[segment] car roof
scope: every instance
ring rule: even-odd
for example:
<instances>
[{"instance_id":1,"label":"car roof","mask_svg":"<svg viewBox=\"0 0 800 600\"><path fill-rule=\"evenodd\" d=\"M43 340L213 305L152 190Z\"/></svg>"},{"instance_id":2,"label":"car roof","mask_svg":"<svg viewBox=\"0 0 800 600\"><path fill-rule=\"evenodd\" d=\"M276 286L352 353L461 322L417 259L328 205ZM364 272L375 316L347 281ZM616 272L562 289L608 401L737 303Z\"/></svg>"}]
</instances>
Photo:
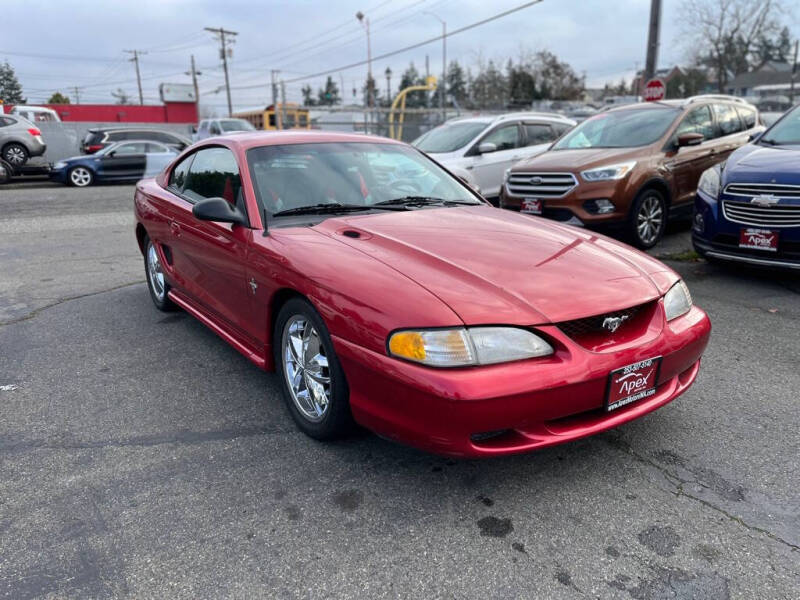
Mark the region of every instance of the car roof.
<instances>
[{"instance_id":1,"label":"car roof","mask_svg":"<svg viewBox=\"0 0 800 600\"><path fill-rule=\"evenodd\" d=\"M506 113L499 115L479 115L455 118L448 121L448 123L456 123L473 122L490 124L510 120L514 120L518 119L523 120L527 119L551 121L574 125L576 123L571 119L558 113L527 111L521 111L519 112Z\"/></svg>"},{"instance_id":2,"label":"car roof","mask_svg":"<svg viewBox=\"0 0 800 600\"><path fill-rule=\"evenodd\" d=\"M738 106L751 108L757 110L755 106L739 98L720 95L701 95L683 99L672 99L656 101L635 103L622 105L609 108L603 112L617 112L627 110L639 110L649 108L660 107L666 109L683 109L702 102L711 103L723 103Z\"/></svg>"},{"instance_id":3,"label":"car roof","mask_svg":"<svg viewBox=\"0 0 800 600\"><path fill-rule=\"evenodd\" d=\"M246 150L255 147L274 145L311 143L375 143L405 145L401 142L379 136L354 133L346 133L316 130L286 130L282 131L257 131L239 132L217 136L203 140L200 144L204 146L219 144L222 140Z\"/></svg>"}]
</instances>

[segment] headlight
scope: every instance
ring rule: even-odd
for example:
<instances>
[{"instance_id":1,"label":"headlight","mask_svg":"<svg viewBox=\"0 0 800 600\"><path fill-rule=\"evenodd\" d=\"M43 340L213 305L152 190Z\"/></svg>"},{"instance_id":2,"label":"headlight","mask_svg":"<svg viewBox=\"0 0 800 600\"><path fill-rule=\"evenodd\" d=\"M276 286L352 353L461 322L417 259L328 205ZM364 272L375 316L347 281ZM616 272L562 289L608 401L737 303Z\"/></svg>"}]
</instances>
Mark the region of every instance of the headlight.
<instances>
[{"instance_id":1,"label":"headlight","mask_svg":"<svg viewBox=\"0 0 800 600\"><path fill-rule=\"evenodd\" d=\"M614 180L618 180L627 176L636 164L636 161L629 161L623 163L615 164L582 171L581 175L584 180L588 182Z\"/></svg>"},{"instance_id":2,"label":"headlight","mask_svg":"<svg viewBox=\"0 0 800 600\"><path fill-rule=\"evenodd\" d=\"M691 309L692 303L691 295L685 283L681 279L668 291L664 297L664 303L666 318L667 322L687 313Z\"/></svg>"},{"instance_id":3,"label":"headlight","mask_svg":"<svg viewBox=\"0 0 800 600\"><path fill-rule=\"evenodd\" d=\"M65 166L66 168L66 162L62 161L58 161L60 162L56 162L53 166L53 169L63 169Z\"/></svg>"},{"instance_id":4,"label":"headlight","mask_svg":"<svg viewBox=\"0 0 800 600\"><path fill-rule=\"evenodd\" d=\"M505 169L504 173L503 182L505 185L508 181L511 170L510 166L509 168Z\"/></svg>"},{"instance_id":5,"label":"headlight","mask_svg":"<svg viewBox=\"0 0 800 600\"><path fill-rule=\"evenodd\" d=\"M720 188L720 181L721 165L716 165L708 169L703 172L698 183L698 189L702 191L706 194L715 199L719 196Z\"/></svg>"},{"instance_id":6,"label":"headlight","mask_svg":"<svg viewBox=\"0 0 800 600\"><path fill-rule=\"evenodd\" d=\"M443 330L407 330L394 333L389 339L389 353L393 356L410 360L434 367L451 367L494 364L550 355L555 351L545 340L527 330L513 327L475 327L467 329L463 328Z\"/></svg>"}]
</instances>

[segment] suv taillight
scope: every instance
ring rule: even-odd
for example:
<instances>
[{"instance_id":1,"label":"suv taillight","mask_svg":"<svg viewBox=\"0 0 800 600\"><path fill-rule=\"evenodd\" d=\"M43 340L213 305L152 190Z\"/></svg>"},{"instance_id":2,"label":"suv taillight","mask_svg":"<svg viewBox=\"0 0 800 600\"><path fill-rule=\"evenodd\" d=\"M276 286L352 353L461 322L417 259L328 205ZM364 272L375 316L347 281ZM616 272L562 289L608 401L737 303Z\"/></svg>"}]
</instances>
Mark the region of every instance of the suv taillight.
<instances>
[{"instance_id":1,"label":"suv taillight","mask_svg":"<svg viewBox=\"0 0 800 600\"><path fill-rule=\"evenodd\" d=\"M103 149L103 145L101 144L95 144L91 145L87 145L86 150L88 153L93 153Z\"/></svg>"},{"instance_id":2,"label":"suv taillight","mask_svg":"<svg viewBox=\"0 0 800 600\"><path fill-rule=\"evenodd\" d=\"M30 128L27 130L30 135L35 136L41 136L41 131L37 128Z\"/></svg>"}]
</instances>

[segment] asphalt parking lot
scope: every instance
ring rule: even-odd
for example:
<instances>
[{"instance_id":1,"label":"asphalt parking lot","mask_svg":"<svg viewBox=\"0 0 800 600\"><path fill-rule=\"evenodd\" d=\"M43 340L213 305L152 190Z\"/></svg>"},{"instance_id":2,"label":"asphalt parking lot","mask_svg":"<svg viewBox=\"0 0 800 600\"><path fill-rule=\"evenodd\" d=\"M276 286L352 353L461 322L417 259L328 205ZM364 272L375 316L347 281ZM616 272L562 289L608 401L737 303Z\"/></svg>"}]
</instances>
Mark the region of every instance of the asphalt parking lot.
<instances>
[{"instance_id":1,"label":"asphalt parking lot","mask_svg":"<svg viewBox=\"0 0 800 600\"><path fill-rule=\"evenodd\" d=\"M132 228L132 186L104 186L84 190L31 183L0 187L0 598L206 597L635 598L797 598L800 594L800 410L800 278L722 268L699 261L669 261L685 278L696 302L710 313L714 329L696 385L677 401L638 421L590 439L526 455L482 461L452 461L395 445L366 432L332 444L315 443L296 429L283 405L273 375L262 373L198 322L182 313L160 314L151 305ZM678 226L654 253L675 258L689 249L688 231Z\"/></svg>"}]
</instances>

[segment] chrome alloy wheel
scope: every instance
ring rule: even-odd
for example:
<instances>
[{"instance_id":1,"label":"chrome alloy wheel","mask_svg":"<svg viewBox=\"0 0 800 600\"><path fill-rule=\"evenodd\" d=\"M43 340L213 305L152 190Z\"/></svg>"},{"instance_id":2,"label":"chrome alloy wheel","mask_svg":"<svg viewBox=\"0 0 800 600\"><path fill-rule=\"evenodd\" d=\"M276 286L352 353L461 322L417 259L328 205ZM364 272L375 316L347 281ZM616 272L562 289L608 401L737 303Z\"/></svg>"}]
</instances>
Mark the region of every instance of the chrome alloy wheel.
<instances>
[{"instance_id":1,"label":"chrome alloy wheel","mask_svg":"<svg viewBox=\"0 0 800 600\"><path fill-rule=\"evenodd\" d=\"M14 145L8 148L5 154L5 158L10 164L14 165L19 166L23 165L26 161L26 155L24 150L20 146Z\"/></svg>"},{"instance_id":2,"label":"chrome alloy wheel","mask_svg":"<svg viewBox=\"0 0 800 600\"><path fill-rule=\"evenodd\" d=\"M72 184L78 187L84 187L90 184L92 180L92 174L87 168L81 167L75 167L70 172L69 177Z\"/></svg>"},{"instance_id":3,"label":"chrome alloy wheel","mask_svg":"<svg viewBox=\"0 0 800 600\"><path fill-rule=\"evenodd\" d=\"M152 291L159 303L164 302L166 293L165 290L165 281L161 263L154 245L151 241L147 248L147 276L150 282Z\"/></svg>"},{"instance_id":4,"label":"chrome alloy wheel","mask_svg":"<svg viewBox=\"0 0 800 600\"><path fill-rule=\"evenodd\" d=\"M287 321L282 334L282 352L284 373L292 399L303 417L312 422L319 422L325 417L330 403L331 393L331 381L325 349L318 333L313 324L304 315L296 314Z\"/></svg>"},{"instance_id":5,"label":"chrome alloy wheel","mask_svg":"<svg viewBox=\"0 0 800 600\"><path fill-rule=\"evenodd\" d=\"M654 243L657 239L661 230L664 218L664 212L659 198L652 196L647 196L643 201L638 212L636 224L638 235L643 244L649 245Z\"/></svg>"}]
</instances>

